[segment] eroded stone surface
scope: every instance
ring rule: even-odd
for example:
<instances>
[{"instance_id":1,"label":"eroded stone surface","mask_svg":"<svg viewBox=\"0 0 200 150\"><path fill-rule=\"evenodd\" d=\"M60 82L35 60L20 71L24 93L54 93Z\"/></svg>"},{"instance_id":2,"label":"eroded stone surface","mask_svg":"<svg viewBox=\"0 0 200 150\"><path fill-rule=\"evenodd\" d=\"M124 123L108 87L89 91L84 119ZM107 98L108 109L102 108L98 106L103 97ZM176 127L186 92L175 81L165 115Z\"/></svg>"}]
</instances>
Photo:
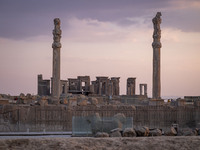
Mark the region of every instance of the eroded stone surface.
<instances>
[{"instance_id":1,"label":"eroded stone surface","mask_svg":"<svg viewBox=\"0 0 200 150\"><path fill-rule=\"evenodd\" d=\"M59 99L61 93L60 90L60 54L61 42L60 44L61 34L62 32L60 28L60 23L61 23L59 18L55 18L54 21L53 39L54 40L52 45L53 51L53 64L52 81L52 97L54 97L58 99Z\"/></svg>"},{"instance_id":2,"label":"eroded stone surface","mask_svg":"<svg viewBox=\"0 0 200 150\"><path fill-rule=\"evenodd\" d=\"M134 129L130 128L126 128L123 132L123 137L136 137L137 135Z\"/></svg>"},{"instance_id":3,"label":"eroded stone surface","mask_svg":"<svg viewBox=\"0 0 200 150\"><path fill-rule=\"evenodd\" d=\"M162 46L160 40L161 36L161 32L160 25L162 20L161 17L161 12L157 12L156 16L152 19L153 24L154 28L153 37L153 41L152 45L153 49L153 92L152 94L154 99L160 99L161 97L161 87L160 70L160 49Z\"/></svg>"}]
</instances>

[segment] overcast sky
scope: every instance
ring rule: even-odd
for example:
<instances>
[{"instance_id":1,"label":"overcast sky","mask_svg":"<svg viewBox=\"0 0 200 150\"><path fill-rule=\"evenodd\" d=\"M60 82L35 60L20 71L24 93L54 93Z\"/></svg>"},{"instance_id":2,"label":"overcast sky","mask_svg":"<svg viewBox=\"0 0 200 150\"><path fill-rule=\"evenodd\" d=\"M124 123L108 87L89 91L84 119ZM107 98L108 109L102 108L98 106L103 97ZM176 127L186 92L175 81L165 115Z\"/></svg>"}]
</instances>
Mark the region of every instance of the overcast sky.
<instances>
[{"instance_id":1,"label":"overcast sky","mask_svg":"<svg viewBox=\"0 0 200 150\"><path fill-rule=\"evenodd\" d=\"M139 92L139 83L148 83L148 94L151 98L152 88L152 64L153 50L151 45L153 40L152 36L153 32L153 28L152 19L158 11L162 11L161 38L162 45L161 52L161 90L162 96L171 96L200 95L200 0L99 0L0 0L0 1L0 93L16 95L22 92L25 93L37 94L37 74L43 74L43 79L49 79L52 75L52 50L51 45L53 41L52 31L54 27L53 23L53 19L57 17L61 19L62 38L61 61L61 75L62 79L72 78L83 75L89 75L93 81L97 76L120 77L120 88L121 94L126 94L126 79L129 77L136 77L137 95Z\"/></svg>"}]
</instances>

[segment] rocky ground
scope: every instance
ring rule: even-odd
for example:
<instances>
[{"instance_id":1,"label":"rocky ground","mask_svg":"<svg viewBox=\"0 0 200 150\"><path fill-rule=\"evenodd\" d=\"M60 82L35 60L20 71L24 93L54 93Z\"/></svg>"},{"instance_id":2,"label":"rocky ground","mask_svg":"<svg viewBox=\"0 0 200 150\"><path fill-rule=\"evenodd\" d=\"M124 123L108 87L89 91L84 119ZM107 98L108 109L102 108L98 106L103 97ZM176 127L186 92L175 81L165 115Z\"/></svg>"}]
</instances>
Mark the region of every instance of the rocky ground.
<instances>
[{"instance_id":1,"label":"rocky ground","mask_svg":"<svg viewBox=\"0 0 200 150\"><path fill-rule=\"evenodd\" d=\"M134 150L132 149L141 150L200 150L200 136L161 136L159 137L147 137L117 138L84 138L86 137L79 138L75 137L71 138L51 138L53 137L45 138L32 138L10 139L0 139L0 150L13 149L27 149L32 150L30 149L46 150L51 149L55 150L60 149L77 150Z\"/></svg>"}]
</instances>

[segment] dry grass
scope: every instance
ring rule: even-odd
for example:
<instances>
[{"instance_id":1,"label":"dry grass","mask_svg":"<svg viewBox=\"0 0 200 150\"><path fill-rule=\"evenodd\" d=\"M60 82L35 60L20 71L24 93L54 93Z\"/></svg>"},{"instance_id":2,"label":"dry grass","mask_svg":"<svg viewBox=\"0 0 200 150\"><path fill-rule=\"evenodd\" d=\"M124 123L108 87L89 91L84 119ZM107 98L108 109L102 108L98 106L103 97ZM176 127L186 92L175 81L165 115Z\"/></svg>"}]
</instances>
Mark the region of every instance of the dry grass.
<instances>
[{"instance_id":1,"label":"dry grass","mask_svg":"<svg viewBox=\"0 0 200 150\"><path fill-rule=\"evenodd\" d=\"M164 136L160 137L145 137L123 138L79 138L75 137L71 138L36 138L11 139L0 139L0 150L11 149L27 149L32 150L30 149L46 150L50 149L55 150L60 149L77 150L134 150L132 149L141 150L200 150L200 136L191 136L171 137Z\"/></svg>"}]
</instances>

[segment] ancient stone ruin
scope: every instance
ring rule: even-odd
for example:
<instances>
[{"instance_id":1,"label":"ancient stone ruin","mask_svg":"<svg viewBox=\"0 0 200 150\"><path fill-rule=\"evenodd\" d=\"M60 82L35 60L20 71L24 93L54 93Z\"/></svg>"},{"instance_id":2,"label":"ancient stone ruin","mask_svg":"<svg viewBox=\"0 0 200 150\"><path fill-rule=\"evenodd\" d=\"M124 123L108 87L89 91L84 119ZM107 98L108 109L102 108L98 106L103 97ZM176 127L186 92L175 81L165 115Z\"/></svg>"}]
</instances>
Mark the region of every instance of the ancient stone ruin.
<instances>
[{"instance_id":1,"label":"ancient stone ruin","mask_svg":"<svg viewBox=\"0 0 200 150\"><path fill-rule=\"evenodd\" d=\"M55 18L54 20L54 24L55 26L53 32L53 39L54 41L52 45L53 51L53 64L52 79L51 78L52 82L52 89L51 91L52 97L59 99L61 93L60 92L60 54L61 44L60 42L62 30L61 32L60 27L60 20L59 18Z\"/></svg>"},{"instance_id":2,"label":"ancient stone ruin","mask_svg":"<svg viewBox=\"0 0 200 150\"><path fill-rule=\"evenodd\" d=\"M139 94L136 93L136 77L129 77L127 80L126 91L126 95L120 95L120 86L119 88L120 77L97 76L95 81L91 81L89 76L79 76L76 78L69 78L64 80L60 79L60 55L61 45L60 41L61 37L60 21L59 17L54 19L53 42L52 46L53 50L53 67L51 80L43 78L42 74L38 74L38 95L25 94L20 94L20 96L0 95L0 131L7 132L24 132L28 130L33 132L40 131L71 131L75 130L80 133L84 131L85 134L91 133L95 133L100 131L109 132L111 137L120 136L159 136L162 134L162 130L165 130L166 135L176 135L180 134L173 125L177 125L180 129L195 128L200 128L200 96L187 96L183 99L179 99L165 103L161 96L160 67L160 55L161 41L160 43L161 33L160 27L161 21L161 14L159 11L152 20L154 28L152 48L153 46L153 79L152 98L148 98L147 87L147 83L140 83L138 87L139 89ZM187 130L189 135L196 134L197 131L191 130ZM108 136L108 133L98 133L98 136Z\"/></svg>"},{"instance_id":3,"label":"ancient stone ruin","mask_svg":"<svg viewBox=\"0 0 200 150\"><path fill-rule=\"evenodd\" d=\"M131 96L135 95L136 87L136 81L135 83L136 79L137 78L128 78L127 81L127 95Z\"/></svg>"},{"instance_id":4,"label":"ancient stone ruin","mask_svg":"<svg viewBox=\"0 0 200 150\"><path fill-rule=\"evenodd\" d=\"M95 81L90 81L90 76L79 76L76 78L69 78L66 80L60 80L60 53L61 45L60 41L62 32L60 28L61 23L59 18L55 18L54 21L53 39L54 39L52 46L53 50L53 65L52 76L51 80L43 80L42 74L38 75L38 95L43 96L52 96L52 99L59 101L60 96L64 96L68 94L68 93L77 94L90 95L88 94L103 96L120 96L120 86L119 88L120 77L111 77L111 78L104 76L97 76ZM152 94L153 100L157 100L161 99L161 93L160 70L160 55L161 41L160 43L161 33L160 27L161 21L161 14L162 13L158 12L152 21L154 26L153 39L152 48L153 46L153 83ZM131 77L127 79L127 83L126 96L135 96L136 86L136 77ZM139 84L139 88L140 92L139 95L145 95L147 98L147 84Z\"/></svg>"},{"instance_id":5,"label":"ancient stone ruin","mask_svg":"<svg viewBox=\"0 0 200 150\"><path fill-rule=\"evenodd\" d=\"M156 16L152 19L153 24L154 28L153 37L153 41L152 45L153 49L153 87L152 92L153 90L152 95L153 99L161 99L161 87L160 70L160 49L162 45L161 44L160 40L161 36L161 32L160 25L162 20L161 17L161 12L157 12Z\"/></svg>"}]
</instances>

